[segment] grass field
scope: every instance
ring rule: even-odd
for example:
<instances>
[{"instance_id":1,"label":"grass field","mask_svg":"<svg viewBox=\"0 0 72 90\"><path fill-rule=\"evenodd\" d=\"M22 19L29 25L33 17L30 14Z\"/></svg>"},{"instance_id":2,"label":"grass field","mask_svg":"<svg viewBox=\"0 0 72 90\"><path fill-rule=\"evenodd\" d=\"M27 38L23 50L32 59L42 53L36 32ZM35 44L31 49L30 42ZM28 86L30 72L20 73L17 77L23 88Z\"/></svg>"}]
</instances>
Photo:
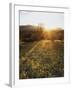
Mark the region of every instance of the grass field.
<instances>
[{"instance_id":1,"label":"grass field","mask_svg":"<svg viewBox=\"0 0 72 90\"><path fill-rule=\"evenodd\" d=\"M63 77L64 75L64 42L60 40L53 40L55 41L47 40L39 40L41 41L26 42L24 42L20 43L20 47L19 45L20 50L19 53L20 51L19 62L19 78L22 79L37 78L42 78L57 77Z\"/></svg>"}]
</instances>

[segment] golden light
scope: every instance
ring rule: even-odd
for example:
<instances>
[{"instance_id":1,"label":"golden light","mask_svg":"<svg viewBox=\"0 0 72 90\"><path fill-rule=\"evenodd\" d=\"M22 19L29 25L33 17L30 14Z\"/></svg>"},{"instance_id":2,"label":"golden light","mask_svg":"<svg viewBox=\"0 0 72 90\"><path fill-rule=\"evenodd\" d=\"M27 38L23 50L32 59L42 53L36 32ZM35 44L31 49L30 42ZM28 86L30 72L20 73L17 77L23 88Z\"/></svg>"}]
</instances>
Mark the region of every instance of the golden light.
<instances>
[{"instance_id":1,"label":"golden light","mask_svg":"<svg viewBox=\"0 0 72 90\"><path fill-rule=\"evenodd\" d=\"M54 29L49 28L46 26L44 26L44 30L46 31L50 31Z\"/></svg>"},{"instance_id":2,"label":"golden light","mask_svg":"<svg viewBox=\"0 0 72 90\"><path fill-rule=\"evenodd\" d=\"M44 30L48 31L57 30L61 30L61 29L56 27L50 28L49 29L46 25L44 28Z\"/></svg>"}]
</instances>

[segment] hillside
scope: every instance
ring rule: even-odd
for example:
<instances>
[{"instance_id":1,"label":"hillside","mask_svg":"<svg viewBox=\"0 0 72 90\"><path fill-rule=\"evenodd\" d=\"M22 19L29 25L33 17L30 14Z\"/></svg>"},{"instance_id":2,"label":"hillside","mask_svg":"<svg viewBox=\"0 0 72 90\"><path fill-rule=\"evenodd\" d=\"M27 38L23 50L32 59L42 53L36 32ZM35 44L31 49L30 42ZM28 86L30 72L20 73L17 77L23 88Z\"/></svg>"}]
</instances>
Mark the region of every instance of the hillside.
<instances>
[{"instance_id":1,"label":"hillside","mask_svg":"<svg viewBox=\"0 0 72 90\"><path fill-rule=\"evenodd\" d=\"M51 30L44 30L46 29L40 26L24 25L26 26L19 26L19 78L22 79L38 78L44 78L59 77L64 77L64 30L60 28L54 28Z\"/></svg>"},{"instance_id":2,"label":"hillside","mask_svg":"<svg viewBox=\"0 0 72 90\"><path fill-rule=\"evenodd\" d=\"M20 40L23 41L32 41L43 40L47 39L48 40L64 40L64 30L60 28L53 29L48 31L49 30L44 30L44 28L42 27L29 25L25 25L23 26L19 26L20 34Z\"/></svg>"}]
</instances>

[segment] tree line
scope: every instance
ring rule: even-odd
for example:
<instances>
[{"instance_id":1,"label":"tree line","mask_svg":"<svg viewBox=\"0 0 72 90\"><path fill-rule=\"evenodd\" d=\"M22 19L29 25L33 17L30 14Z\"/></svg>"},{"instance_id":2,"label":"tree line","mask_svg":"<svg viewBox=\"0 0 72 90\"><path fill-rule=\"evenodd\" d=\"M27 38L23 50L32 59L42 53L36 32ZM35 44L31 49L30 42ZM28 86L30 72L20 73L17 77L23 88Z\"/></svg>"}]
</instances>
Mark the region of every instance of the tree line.
<instances>
[{"instance_id":1,"label":"tree line","mask_svg":"<svg viewBox=\"0 0 72 90\"><path fill-rule=\"evenodd\" d=\"M64 40L64 30L62 29L57 29L59 30L55 29L57 30L45 31L43 27L39 26L25 25L23 26L19 26L19 39L22 41L32 41L45 40Z\"/></svg>"}]
</instances>

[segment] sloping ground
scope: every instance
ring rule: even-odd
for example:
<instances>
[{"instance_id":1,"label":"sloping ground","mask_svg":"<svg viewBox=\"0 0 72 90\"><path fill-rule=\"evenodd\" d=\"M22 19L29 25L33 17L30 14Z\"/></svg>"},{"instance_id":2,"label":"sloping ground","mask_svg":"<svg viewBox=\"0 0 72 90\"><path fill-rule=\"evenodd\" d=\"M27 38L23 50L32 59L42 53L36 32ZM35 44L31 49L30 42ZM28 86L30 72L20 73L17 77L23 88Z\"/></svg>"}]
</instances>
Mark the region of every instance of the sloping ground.
<instances>
[{"instance_id":1,"label":"sloping ground","mask_svg":"<svg viewBox=\"0 0 72 90\"><path fill-rule=\"evenodd\" d=\"M32 41L46 40L64 40L64 30L60 28L58 28L54 29L54 28L50 30L48 29L49 30L44 30L46 29L38 26L27 25L23 25L25 26L19 26L19 39L24 42L25 41L29 42Z\"/></svg>"},{"instance_id":2,"label":"sloping ground","mask_svg":"<svg viewBox=\"0 0 72 90\"><path fill-rule=\"evenodd\" d=\"M30 43L32 42L27 42L27 43L22 45L25 45L21 47L20 50L20 65L19 69L20 67L19 73L20 73L19 77L20 79L33 78L40 78L55 77L63 77L64 75L64 42L60 40L56 41L46 40L43 40L35 42Z\"/></svg>"}]
</instances>

